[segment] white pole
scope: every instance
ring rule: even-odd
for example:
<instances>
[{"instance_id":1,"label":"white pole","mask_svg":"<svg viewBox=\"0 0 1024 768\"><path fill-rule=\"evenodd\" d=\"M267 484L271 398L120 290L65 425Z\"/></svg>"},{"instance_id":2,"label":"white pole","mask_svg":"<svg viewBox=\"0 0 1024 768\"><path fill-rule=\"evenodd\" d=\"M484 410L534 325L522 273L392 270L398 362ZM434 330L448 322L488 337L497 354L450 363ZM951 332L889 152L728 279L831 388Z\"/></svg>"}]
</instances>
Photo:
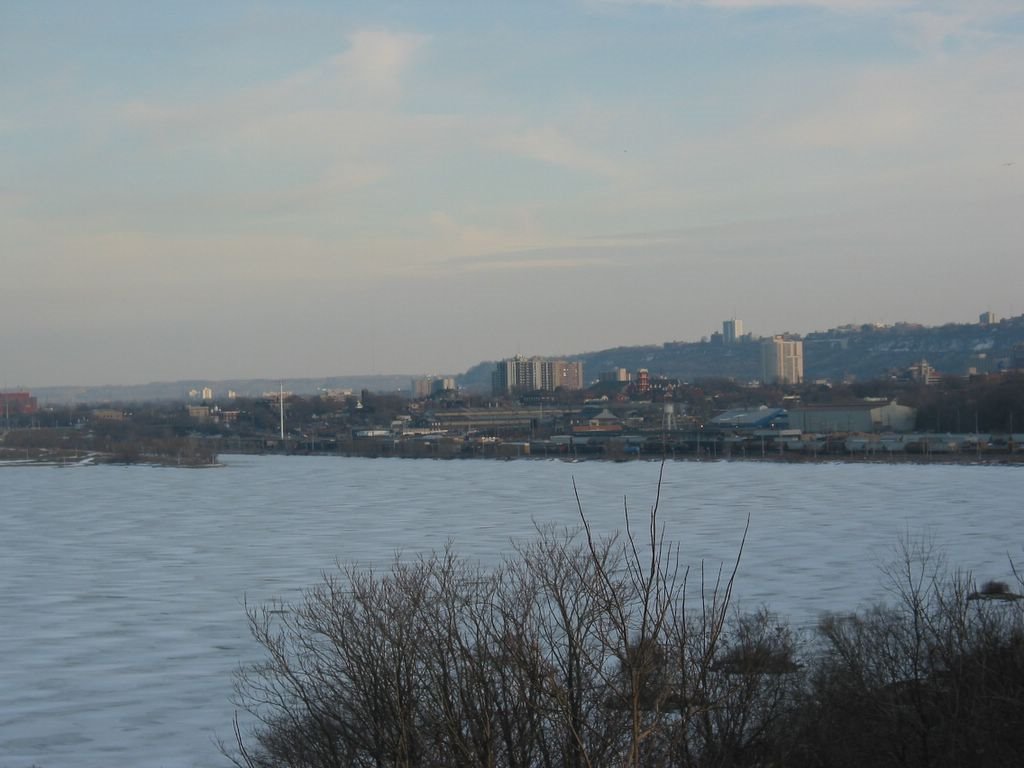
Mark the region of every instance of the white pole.
<instances>
[{"instance_id":1,"label":"white pole","mask_svg":"<svg viewBox=\"0 0 1024 768\"><path fill-rule=\"evenodd\" d=\"M285 440L284 413L283 386L283 380L280 384L279 408L280 410L280 438L282 442L282 448Z\"/></svg>"}]
</instances>

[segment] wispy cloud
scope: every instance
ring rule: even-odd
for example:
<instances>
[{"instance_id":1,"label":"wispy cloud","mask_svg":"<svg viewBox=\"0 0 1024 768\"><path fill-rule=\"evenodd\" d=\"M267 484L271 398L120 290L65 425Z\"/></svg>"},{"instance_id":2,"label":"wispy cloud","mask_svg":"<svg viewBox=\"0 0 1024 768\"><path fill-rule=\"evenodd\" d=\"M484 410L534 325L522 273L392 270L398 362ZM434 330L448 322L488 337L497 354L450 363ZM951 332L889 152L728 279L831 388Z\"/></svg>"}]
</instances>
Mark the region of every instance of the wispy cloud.
<instances>
[{"instance_id":1,"label":"wispy cloud","mask_svg":"<svg viewBox=\"0 0 1024 768\"><path fill-rule=\"evenodd\" d=\"M372 95L393 98L399 94L403 80L416 53L427 39L422 35L402 34L382 29L366 29L355 32L350 39L350 48L336 60L342 82L350 84Z\"/></svg>"},{"instance_id":2,"label":"wispy cloud","mask_svg":"<svg viewBox=\"0 0 1024 768\"><path fill-rule=\"evenodd\" d=\"M608 177L617 177L623 174L623 167L599 152L588 149L558 129L552 126L536 127L496 136L490 143L496 149L566 169Z\"/></svg>"},{"instance_id":3,"label":"wispy cloud","mask_svg":"<svg viewBox=\"0 0 1024 768\"><path fill-rule=\"evenodd\" d=\"M957 59L860 71L836 84L834 93L816 105L808 105L784 122L777 136L785 144L796 147L868 150L900 150L903 162L927 153L934 165L975 158L990 151L1003 152L1018 144L1015 138L1024 122L1024 107L1018 98L1024 83L1018 57L995 53L966 61Z\"/></svg>"},{"instance_id":4,"label":"wispy cloud","mask_svg":"<svg viewBox=\"0 0 1024 768\"><path fill-rule=\"evenodd\" d=\"M814 7L839 11L860 11L884 9L888 10L911 7L919 4L921 0L596 0L596 2L613 5L656 6L683 8L699 6L738 9Z\"/></svg>"},{"instance_id":5,"label":"wispy cloud","mask_svg":"<svg viewBox=\"0 0 1024 768\"><path fill-rule=\"evenodd\" d=\"M489 271L506 272L512 271L567 270L589 269L614 266L622 260L616 258L612 251L594 247L566 246L539 248L532 250L488 254L449 260L447 264L462 271L469 272L485 272Z\"/></svg>"},{"instance_id":6,"label":"wispy cloud","mask_svg":"<svg viewBox=\"0 0 1024 768\"><path fill-rule=\"evenodd\" d=\"M343 111L350 113L362 110L391 110L401 93L403 82L411 67L416 53L427 41L426 36L375 29L364 29L353 32L348 38L345 50L315 65L277 79L239 90L226 97L194 102L133 101L122 105L114 116L127 122L158 129L198 131L205 125L229 130L241 124L280 114Z\"/></svg>"},{"instance_id":7,"label":"wispy cloud","mask_svg":"<svg viewBox=\"0 0 1024 768\"><path fill-rule=\"evenodd\" d=\"M94 133L109 142L111 136L126 137L125 145L149 156L157 150L165 156L182 155L186 164L203 160L212 183L195 188L183 203L243 216L266 212L281 215L299 209L310 212L335 205L339 197L401 175L446 147L457 147L463 137L458 118L404 110L402 100L407 78L413 72L418 52L429 42L428 36L369 27L352 32L345 40L344 50L303 69L224 94L204 92L200 99L131 101L93 115ZM256 186L243 180L261 176L266 183ZM148 188L149 195L166 194L166 188Z\"/></svg>"},{"instance_id":8,"label":"wispy cloud","mask_svg":"<svg viewBox=\"0 0 1024 768\"><path fill-rule=\"evenodd\" d=\"M525 250L547 240L546 236L527 210L515 210L506 212L506 223L503 227L494 223L488 226L467 223L450 212L434 211L428 218L426 229L431 240L440 251L446 255L446 264L458 259L472 259L484 253Z\"/></svg>"},{"instance_id":9,"label":"wispy cloud","mask_svg":"<svg viewBox=\"0 0 1024 768\"><path fill-rule=\"evenodd\" d=\"M852 87L836 96L827 104L806 114L795 116L783 130L782 138L799 147L859 149L870 148L894 148L912 143L926 129L930 111L929 94L915 93L894 82L892 73L860 77Z\"/></svg>"},{"instance_id":10,"label":"wispy cloud","mask_svg":"<svg viewBox=\"0 0 1024 768\"><path fill-rule=\"evenodd\" d=\"M727 10L809 9L848 14L876 14L901 20L912 33L920 36L921 40L937 44L955 38L990 36L1000 34L997 27L999 20L1012 16L1020 16L1022 9L1017 0L973 0L969 3L958 0L589 0L592 4L611 6L646 6L685 9L698 7Z\"/></svg>"}]
</instances>

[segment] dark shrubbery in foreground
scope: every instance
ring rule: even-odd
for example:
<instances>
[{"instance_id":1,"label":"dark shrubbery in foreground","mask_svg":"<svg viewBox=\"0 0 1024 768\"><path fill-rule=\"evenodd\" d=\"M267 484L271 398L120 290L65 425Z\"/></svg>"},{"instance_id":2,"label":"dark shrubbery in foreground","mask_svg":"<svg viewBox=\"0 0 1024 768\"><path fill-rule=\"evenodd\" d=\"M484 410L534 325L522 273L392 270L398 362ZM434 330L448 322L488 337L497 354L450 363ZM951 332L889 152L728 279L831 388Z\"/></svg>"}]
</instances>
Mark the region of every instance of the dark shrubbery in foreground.
<instances>
[{"instance_id":1,"label":"dark shrubbery in foreground","mask_svg":"<svg viewBox=\"0 0 1024 768\"><path fill-rule=\"evenodd\" d=\"M545 529L496 569L485 571L449 552L396 564L384 575L351 568L326 578L297 605L274 605L249 611L252 633L266 651L266 661L239 672L236 700L257 724L236 729L236 745L225 749L237 766L258 767L421 766L1004 766L1016 764L1024 752L1024 624L1020 605L1009 592L972 592L966 575L946 572L931 551L909 542L888 574L894 601L851 616L826 616L814 634L800 639L765 612L739 616L730 611L734 572L692 573L681 567L676 546L663 541L655 505L642 538L628 527L621 538L595 538L585 523L577 533Z\"/></svg>"}]
</instances>

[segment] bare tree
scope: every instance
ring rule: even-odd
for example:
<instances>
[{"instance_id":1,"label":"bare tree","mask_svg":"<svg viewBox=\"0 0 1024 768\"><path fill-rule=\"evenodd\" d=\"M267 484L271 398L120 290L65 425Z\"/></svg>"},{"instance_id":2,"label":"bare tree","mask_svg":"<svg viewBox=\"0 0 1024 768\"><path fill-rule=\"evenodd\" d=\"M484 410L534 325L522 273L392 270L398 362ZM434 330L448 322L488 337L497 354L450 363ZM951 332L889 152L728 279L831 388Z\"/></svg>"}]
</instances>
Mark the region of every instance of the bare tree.
<instances>
[{"instance_id":1,"label":"bare tree","mask_svg":"<svg viewBox=\"0 0 1024 768\"><path fill-rule=\"evenodd\" d=\"M979 599L970 574L948 570L941 554L928 541L906 538L901 542L894 562L883 569L893 601L850 616L827 616L821 623L822 654L815 666L805 715L817 724L807 732L807 740L829 765L956 766L997 766L1016 762L1024 742L1024 614L1016 601Z\"/></svg>"},{"instance_id":2,"label":"bare tree","mask_svg":"<svg viewBox=\"0 0 1024 768\"><path fill-rule=\"evenodd\" d=\"M238 722L232 758L238 766L325 768L340 766L542 766L753 765L769 751L763 744L779 713L784 691L779 659L791 657L791 639L762 613L752 619L730 618L730 603L746 532L734 563L706 574L703 563L692 606L687 603L689 570L682 565L679 545L668 541L658 517L661 481L640 535L624 502L624 534L599 536L592 529L577 492L580 529L538 528L534 540L515 546L514 554L489 572L456 556L451 550L407 562L397 558L386 574L345 567L308 591L298 604L248 608L251 632L267 653L266 661L239 671L236 700L255 725L244 728Z\"/></svg>"}]
</instances>

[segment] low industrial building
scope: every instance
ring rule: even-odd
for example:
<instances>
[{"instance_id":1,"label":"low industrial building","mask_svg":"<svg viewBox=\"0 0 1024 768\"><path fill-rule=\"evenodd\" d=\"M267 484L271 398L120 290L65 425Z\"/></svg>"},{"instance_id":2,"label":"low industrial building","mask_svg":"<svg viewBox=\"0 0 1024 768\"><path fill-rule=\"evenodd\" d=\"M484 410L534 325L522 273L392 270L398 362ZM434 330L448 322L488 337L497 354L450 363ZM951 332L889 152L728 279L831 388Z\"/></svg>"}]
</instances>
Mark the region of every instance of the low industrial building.
<instances>
[{"instance_id":1,"label":"low industrial building","mask_svg":"<svg viewBox=\"0 0 1024 768\"><path fill-rule=\"evenodd\" d=\"M893 401L866 400L849 403L804 405L791 407L789 411L789 426L802 432L823 434L830 433L909 432L915 428L916 410Z\"/></svg>"}]
</instances>

